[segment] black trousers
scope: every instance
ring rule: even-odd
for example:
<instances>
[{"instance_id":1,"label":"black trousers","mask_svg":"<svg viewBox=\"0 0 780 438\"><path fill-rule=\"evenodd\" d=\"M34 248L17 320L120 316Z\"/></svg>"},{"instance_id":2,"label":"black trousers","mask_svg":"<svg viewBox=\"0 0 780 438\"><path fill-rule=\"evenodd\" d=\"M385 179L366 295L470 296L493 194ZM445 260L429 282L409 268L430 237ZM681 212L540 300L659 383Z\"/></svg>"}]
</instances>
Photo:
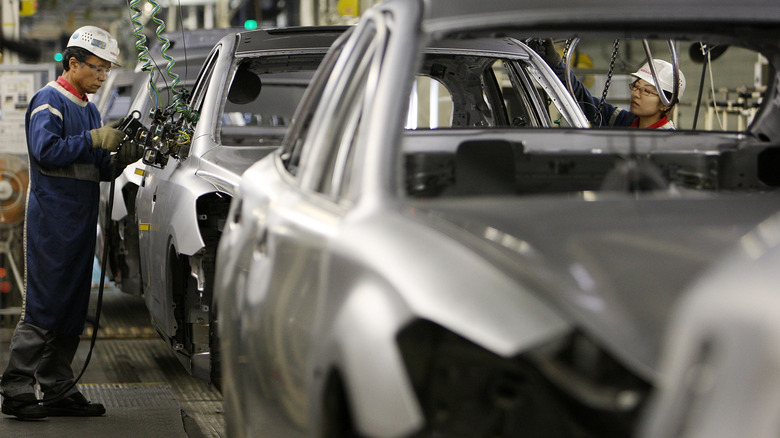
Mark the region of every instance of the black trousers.
<instances>
[{"instance_id":1,"label":"black trousers","mask_svg":"<svg viewBox=\"0 0 780 438\"><path fill-rule=\"evenodd\" d=\"M79 344L79 335L64 335L20 321L16 327L11 340L9 361L0 381L0 390L5 397L14 397L26 393L35 393L35 383L39 384L44 397L52 397L57 395L74 381L74 376L71 365ZM66 393L68 395L78 392L75 386Z\"/></svg>"}]
</instances>

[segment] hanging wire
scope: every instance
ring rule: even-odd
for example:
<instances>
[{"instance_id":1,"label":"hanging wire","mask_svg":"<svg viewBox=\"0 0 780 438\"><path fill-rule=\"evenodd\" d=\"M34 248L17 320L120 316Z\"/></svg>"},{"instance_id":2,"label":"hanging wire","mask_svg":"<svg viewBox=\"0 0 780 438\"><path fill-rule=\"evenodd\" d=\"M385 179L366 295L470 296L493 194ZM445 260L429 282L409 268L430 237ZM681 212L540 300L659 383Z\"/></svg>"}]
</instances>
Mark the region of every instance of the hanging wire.
<instances>
[{"instance_id":1,"label":"hanging wire","mask_svg":"<svg viewBox=\"0 0 780 438\"><path fill-rule=\"evenodd\" d=\"M139 53L138 57L139 63L143 63L141 70L149 72L149 86L150 98L155 104L155 108L159 108L160 104L159 94L154 84L154 80L155 70L152 64L146 44L147 39L145 35L141 33L144 28L144 24L139 20L142 15L142 11L137 6L141 0L132 0L128 3L128 7L135 13L131 18L133 24L134 30L133 34L137 40L135 46Z\"/></svg>"},{"instance_id":2,"label":"hanging wire","mask_svg":"<svg viewBox=\"0 0 780 438\"><path fill-rule=\"evenodd\" d=\"M154 84L155 71L155 67L153 64L153 59L150 55L146 44L147 40L145 35L141 32L146 26L138 20L142 13L140 9L134 8L141 0L134 0L130 7L136 12L134 24L138 26L134 33L138 41L137 46L139 50L139 62L143 64L141 70L149 72L149 77L148 81L150 86L149 89L150 97L155 104L155 108L159 107L160 103L159 94Z\"/></svg>"},{"instance_id":3,"label":"hanging wire","mask_svg":"<svg viewBox=\"0 0 780 438\"><path fill-rule=\"evenodd\" d=\"M188 93L186 89L177 89L172 87L174 98L173 96L171 108L176 112L183 115L185 120L191 123L197 122L197 115L191 110L187 104L187 99ZM188 77L188 63L186 62L187 56L186 38L183 26L180 26L181 38L183 51L183 55L185 60L184 67L184 73L185 81ZM181 5L181 0L176 0L179 4L178 11L179 24L184 22ZM188 135L185 140L179 140L185 142L189 142L190 139Z\"/></svg>"},{"instance_id":4,"label":"hanging wire","mask_svg":"<svg viewBox=\"0 0 780 438\"><path fill-rule=\"evenodd\" d=\"M168 76L172 81L170 88L173 92L173 104L175 108L180 102L180 96L175 89L179 82L179 78L178 74L174 73L172 69L175 63L171 56L166 53L170 46L170 41L164 36L162 34L166 27L164 21L156 16L161 6L154 0L147 0L153 7L150 18L157 26L155 34L158 40L162 43L161 52L162 57L167 61L166 72Z\"/></svg>"},{"instance_id":5,"label":"hanging wire","mask_svg":"<svg viewBox=\"0 0 780 438\"><path fill-rule=\"evenodd\" d=\"M156 17L156 13L160 7L158 3L154 0L147 1L154 6L151 18L158 25L156 33L158 40L163 43L161 50L162 57L168 62L166 69L167 74L172 80L170 88L173 95L170 107L174 112L183 114L188 121L193 122L197 119L186 104L186 91L176 88L180 81L180 76L172 71L175 61L166 53L170 45L169 40L161 35L165 27L164 21ZM184 32L182 28L182 41L185 41ZM179 16L181 22L181 9L179 6ZM184 47L186 60L186 44ZM187 66L185 61L185 76Z\"/></svg>"},{"instance_id":6,"label":"hanging wire","mask_svg":"<svg viewBox=\"0 0 780 438\"><path fill-rule=\"evenodd\" d=\"M188 59L186 43L184 28L182 24L184 20L183 14L182 12L181 1L177 0L178 4L178 8L179 27L180 31L183 50L183 56L185 60L184 67L184 72L185 82L189 78L188 73L188 63L185 61Z\"/></svg>"},{"instance_id":7,"label":"hanging wire","mask_svg":"<svg viewBox=\"0 0 780 438\"><path fill-rule=\"evenodd\" d=\"M153 57L149 56L149 52L146 46L146 38L142 33L144 26L140 19L142 12L138 5L143 0L129 0L128 6L134 13L131 18L134 28L134 35L136 39L136 47L139 52L139 63L143 63L141 70L150 72L148 88L149 96L154 104L153 114L157 123L172 123L179 128L173 128L176 136L175 143L180 146L191 142L191 135L187 129L183 129L183 123L187 122L193 124L197 122L198 114L187 106L187 90L177 89L181 78L172 70L176 62L167 52L171 45L170 40L163 35L166 26L163 20L156 16L161 6L154 0L147 0L148 5L152 7L149 17L157 26L155 33L157 39L161 44L161 57L167 61L166 71L167 77L172 80L169 87L165 74L161 78L168 91L168 99L169 105L163 109L159 90L155 82L155 70L162 70ZM186 47L184 30L182 27L182 41L186 61ZM177 121L171 118L176 113L181 114L182 118ZM181 10L179 6L179 19L182 19ZM185 76L187 72L187 65L185 61Z\"/></svg>"},{"instance_id":8,"label":"hanging wire","mask_svg":"<svg viewBox=\"0 0 780 438\"><path fill-rule=\"evenodd\" d=\"M135 47L139 50L138 61L144 64L141 71L147 71L151 69L151 63L148 57L148 49L145 44L147 40L145 35L141 33L144 27L143 23L138 20L142 15L141 11L136 5L142 0L130 0L128 6L135 14L131 15L131 21L133 24L134 30L133 34L136 39Z\"/></svg>"},{"instance_id":9,"label":"hanging wire","mask_svg":"<svg viewBox=\"0 0 780 438\"><path fill-rule=\"evenodd\" d=\"M711 52L707 52L707 59L709 67L709 72L710 84L712 96L712 101L713 103L715 116L717 120L721 130L723 130L723 123L719 114L719 109L717 103L715 92L714 82L712 70Z\"/></svg>"},{"instance_id":10,"label":"hanging wire","mask_svg":"<svg viewBox=\"0 0 780 438\"><path fill-rule=\"evenodd\" d=\"M193 122L197 121L197 116L186 104L187 91L179 89L180 76L173 71L175 61L167 52L171 45L170 40L163 35L166 26L164 21L156 16L161 6L156 0L146 0L152 8L149 19L157 25L155 32L156 37L161 44L161 57L166 60L167 64L165 68L167 76L163 74L162 78L168 91L168 99L171 103L166 110L185 115L186 121ZM131 18L134 28L134 35L136 39L136 47L139 51L138 62L143 64L141 70L149 72L149 82L148 86L149 96L154 104L154 110L162 109L162 103L159 90L155 80L155 70L163 70L150 55L146 44L147 38L142 32L145 26L139 19L143 14L138 5L143 0L128 0L128 6L133 13ZM184 56L186 60L186 46L184 29L181 28L182 42L184 49ZM179 6L179 20L183 19L181 10ZM185 61L185 77L187 73L187 65ZM172 79L169 88L167 78Z\"/></svg>"},{"instance_id":11,"label":"hanging wire","mask_svg":"<svg viewBox=\"0 0 780 438\"><path fill-rule=\"evenodd\" d=\"M702 67L701 76L699 82L699 86L696 103L692 126L692 130L696 130L704 87L704 82L707 69L708 65L709 57L705 57L702 62ZM699 48L703 56L706 56L710 50L709 45L699 41Z\"/></svg>"}]
</instances>

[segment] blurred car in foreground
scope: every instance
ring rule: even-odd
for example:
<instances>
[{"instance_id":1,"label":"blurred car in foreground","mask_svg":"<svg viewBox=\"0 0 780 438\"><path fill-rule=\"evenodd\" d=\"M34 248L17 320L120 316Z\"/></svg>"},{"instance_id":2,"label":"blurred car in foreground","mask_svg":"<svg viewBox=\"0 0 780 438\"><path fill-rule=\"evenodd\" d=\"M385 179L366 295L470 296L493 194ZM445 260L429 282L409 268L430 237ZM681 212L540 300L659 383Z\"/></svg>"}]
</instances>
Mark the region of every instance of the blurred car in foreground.
<instances>
[{"instance_id":1,"label":"blurred car in foreground","mask_svg":"<svg viewBox=\"0 0 780 438\"><path fill-rule=\"evenodd\" d=\"M247 169L231 206L217 255L216 296L223 361L223 392L227 434L232 437L261 436L271 429L283 436L630 437L658 375L659 345L671 305L696 277L740 241L741 237L780 208L777 172L780 162L780 99L776 99L780 54L777 41L780 7L756 1L738 5L723 1L659 2L390 0L364 13L348 37L335 43L304 96L281 148ZM675 38L674 45L703 40L763 53L774 70L752 122L741 131L673 131L582 127L569 107L570 97L552 92L557 82L535 82L551 73L522 42L537 37L574 38ZM486 60L477 48L503 46ZM556 104L571 121L559 127Z\"/></svg>"},{"instance_id":2,"label":"blurred car in foreground","mask_svg":"<svg viewBox=\"0 0 780 438\"><path fill-rule=\"evenodd\" d=\"M768 219L742 238L740 244L720 262L714 266L677 302L665 335L658 388L646 413L640 438L664 438L672 436L684 438L772 438L780 436L780 309L780 296L778 292L780 257L780 214Z\"/></svg>"},{"instance_id":3,"label":"blurred car in foreground","mask_svg":"<svg viewBox=\"0 0 780 438\"><path fill-rule=\"evenodd\" d=\"M98 238L96 244L96 256L102 261L103 251L108 250L107 278L115 283L123 292L140 296L143 292L140 274L137 225L134 208L136 195L142 176L138 169L144 167L140 160L136 164L127 166L121 175L115 179L113 210L109 222L107 216L110 182L101 182L100 218L98 222ZM133 68L115 68L94 98L105 125L125 117L133 111L137 111L141 114L148 114L155 104L150 97L149 81L151 73L141 70L146 62L140 62ZM179 88L190 88L205 59L216 42L226 35L235 33L237 29L201 29L183 31L164 35L170 44L165 54L171 59L171 72L179 76ZM154 70L154 82L159 92L162 106L170 105L172 78L167 74L168 60L163 58L159 41L154 41L147 55ZM106 248L107 237L110 233L112 246Z\"/></svg>"},{"instance_id":4,"label":"blurred car in foreground","mask_svg":"<svg viewBox=\"0 0 780 438\"><path fill-rule=\"evenodd\" d=\"M219 374L218 343L212 299L215 254L232 196L241 175L247 167L277 148L288 127L295 107L330 45L346 27L300 27L283 29L267 29L229 34L215 44L205 61L188 98L186 109L196 115L188 139L174 155L159 151L158 160L145 165L135 200L135 216L138 222L139 249L144 296L154 326L192 375L217 383ZM157 122L142 113L139 123L148 127Z\"/></svg>"}]
</instances>

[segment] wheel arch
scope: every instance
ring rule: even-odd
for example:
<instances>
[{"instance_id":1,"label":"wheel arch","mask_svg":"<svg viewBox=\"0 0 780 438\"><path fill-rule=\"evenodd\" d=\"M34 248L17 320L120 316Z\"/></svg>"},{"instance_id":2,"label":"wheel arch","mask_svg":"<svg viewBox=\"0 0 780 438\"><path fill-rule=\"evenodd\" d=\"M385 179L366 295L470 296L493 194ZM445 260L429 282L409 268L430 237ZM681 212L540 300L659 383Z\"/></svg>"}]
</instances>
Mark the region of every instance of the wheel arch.
<instances>
[{"instance_id":1,"label":"wheel arch","mask_svg":"<svg viewBox=\"0 0 780 438\"><path fill-rule=\"evenodd\" d=\"M355 434L369 436L401 436L408 435L424 426L425 420L406 372L405 366L395 339L397 331L413 318L403 299L388 284L376 279L363 278L355 280L346 290L345 298L328 326L327 342L318 345L312 373L315 379L312 410L313 427L318 430L334 420L323 416L339 412L329 412L325 404L334 397L329 392L334 384L331 380L337 377L344 390L344 402L350 411L346 417L353 423Z\"/></svg>"}]
</instances>

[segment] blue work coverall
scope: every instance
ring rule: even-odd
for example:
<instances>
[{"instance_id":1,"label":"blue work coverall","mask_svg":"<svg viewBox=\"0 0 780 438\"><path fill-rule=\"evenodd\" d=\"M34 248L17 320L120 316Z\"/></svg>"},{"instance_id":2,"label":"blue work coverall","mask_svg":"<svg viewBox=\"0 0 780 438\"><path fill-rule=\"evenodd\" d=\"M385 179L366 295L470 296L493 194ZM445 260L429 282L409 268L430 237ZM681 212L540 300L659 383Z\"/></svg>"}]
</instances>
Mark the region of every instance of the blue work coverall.
<instances>
[{"instance_id":1,"label":"blue work coverall","mask_svg":"<svg viewBox=\"0 0 780 438\"><path fill-rule=\"evenodd\" d=\"M33 96L26 114L26 131L30 165L30 190L26 215L27 266L25 303L23 321L38 327L64 334L77 335L83 331L90 295L99 203L99 180L109 180L113 175L110 165L110 153L101 149L93 149L89 130L101 127L100 114L94 104L83 101L55 82L51 82Z\"/></svg>"},{"instance_id":2,"label":"blue work coverall","mask_svg":"<svg viewBox=\"0 0 780 438\"><path fill-rule=\"evenodd\" d=\"M71 366L85 322L89 303L99 204L99 181L116 177L110 153L102 149L93 149L90 130L101 127L100 115L95 105L80 98L65 87L67 80L61 82L50 82L33 96L27 111L25 124L30 166L30 185L26 217L26 290L22 318L12 335L10 359L0 382L0 389L4 397L14 397L33 392L36 380L47 398L57 394L68 396L78 391L71 384L74 378Z\"/></svg>"}]
</instances>

